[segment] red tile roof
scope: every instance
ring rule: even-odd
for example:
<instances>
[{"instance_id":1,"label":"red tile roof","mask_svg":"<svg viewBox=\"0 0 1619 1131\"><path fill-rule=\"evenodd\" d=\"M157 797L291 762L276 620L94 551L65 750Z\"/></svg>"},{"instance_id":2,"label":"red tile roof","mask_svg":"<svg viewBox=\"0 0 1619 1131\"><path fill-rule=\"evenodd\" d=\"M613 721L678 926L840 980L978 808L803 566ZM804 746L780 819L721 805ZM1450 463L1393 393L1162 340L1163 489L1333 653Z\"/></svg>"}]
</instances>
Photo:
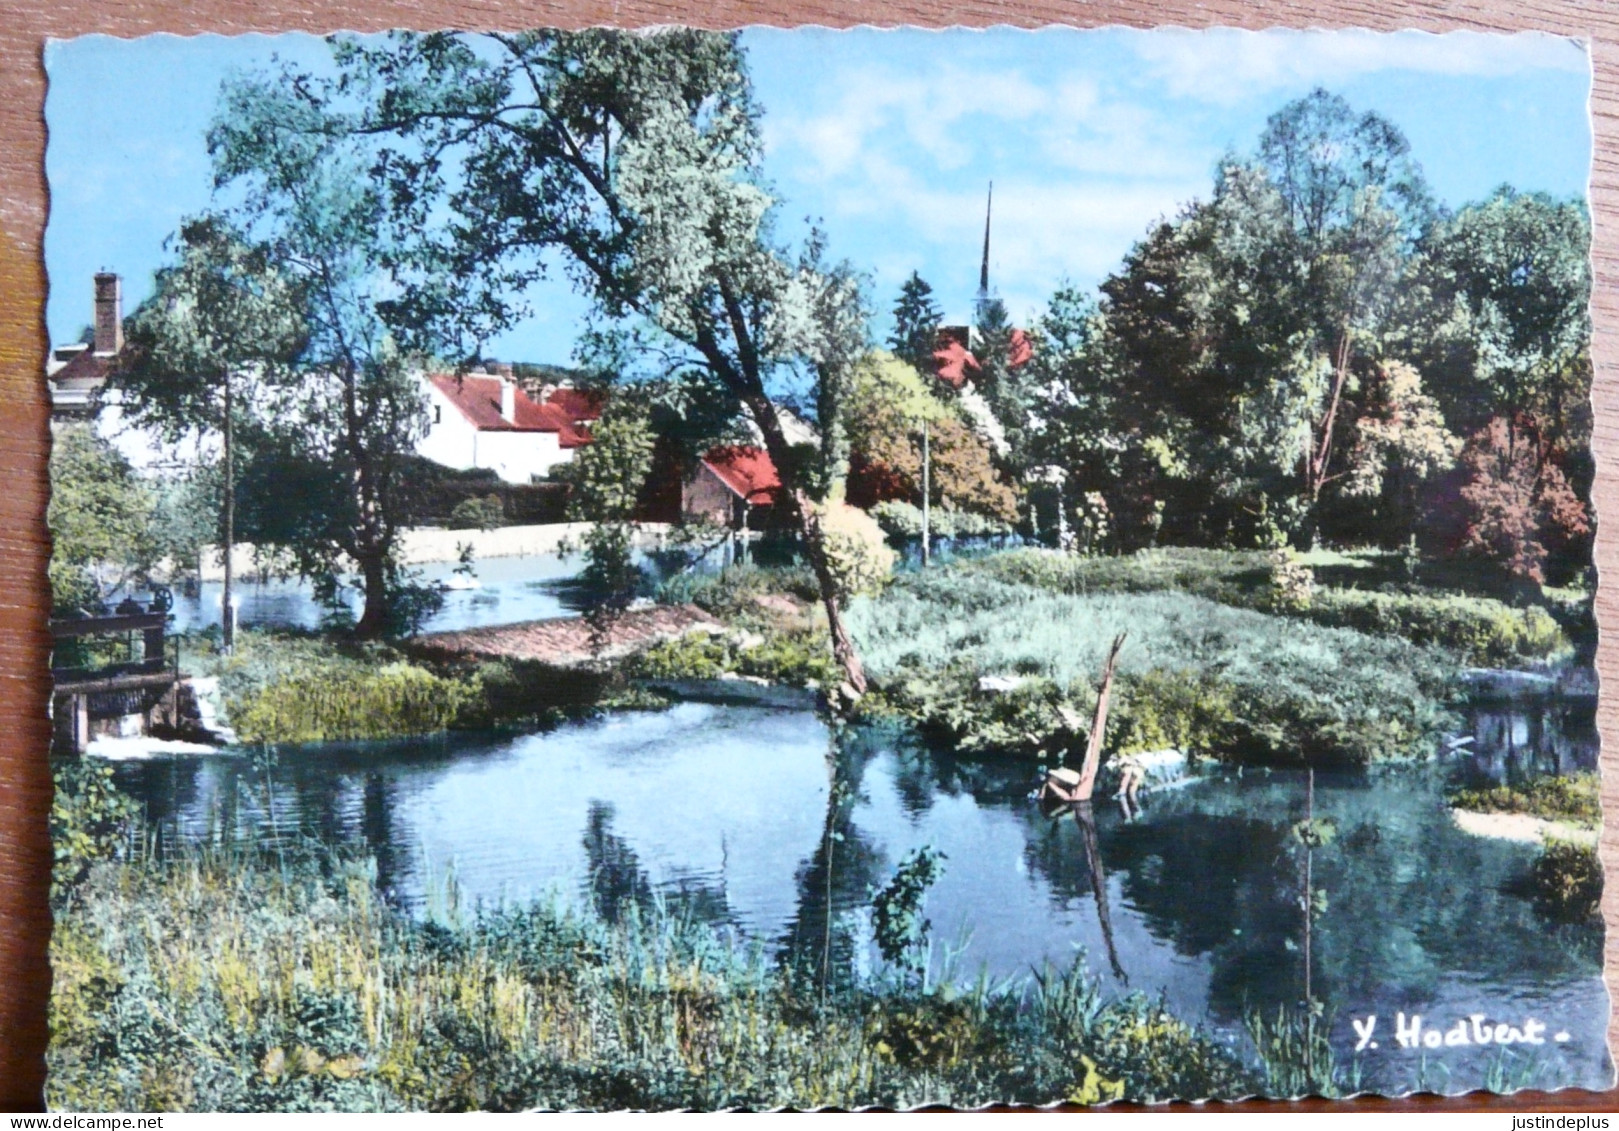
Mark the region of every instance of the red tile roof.
<instances>
[{"instance_id":1,"label":"red tile roof","mask_svg":"<svg viewBox=\"0 0 1619 1131\"><path fill-rule=\"evenodd\" d=\"M744 445L730 445L712 448L701 460L733 493L748 502L758 504L773 501L773 496L783 487L780 478L767 452L756 447Z\"/></svg>"},{"instance_id":2,"label":"red tile roof","mask_svg":"<svg viewBox=\"0 0 1619 1131\"><path fill-rule=\"evenodd\" d=\"M568 387L558 387L553 390L546 399L546 403L558 407L575 422L588 421L599 419L604 398L601 392Z\"/></svg>"},{"instance_id":3,"label":"red tile roof","mask_svg":"<svg viewBox=\"0 0 1619 1131\"><path fill-rule=\"evenodd\" d=\"M980 371L980 366L973 354L957 340L950 338L933 354L936 376L958 390L970 376L976 376Z\"/></svg>"},{"instance_id":4,"label":"red tile roof","mask_svg":"<svg viewBox=\"0 0 1619 1131\"><path fill-rule=\"evenodd\" d=\"M85 387L102 384L111 373L115 358L111 355L97 355L89 347L73 355L68 362L50 378L59 386L73 381Z\"/></svg>"},{"instance_id":5,"label":"red tile roof","mask_svg":"<svg viewBox=\"0 0 1619 1131\"><path fill-rule=\"evenodd\" d=\"M573 417L563 408L553 403L537 404L519 387L513 389L515 422L506 420L501 414L501 377L470 375L458 378L452 374L431 374L429 380L479 431L557 432L561 448L574 448L590 442L589 435L575 425Z\"/></svg>"},{"instance_id":6,"label":"red tile roof","mask_svg":"<svg viewBox=\"0 0 1619 1131\"><path fill-rule=\"evenodd\" d=\"M981 364L966 346L963 331L953 327L941 327L938 346L933 355L935 376L959 390L968 379L977 377L981 371ZM1015 369L1029 362L1033 356L1032 343L1024 330L1015 328L1011 332L1007 360L1008 368Z\"/></svg>"}]
</instances>

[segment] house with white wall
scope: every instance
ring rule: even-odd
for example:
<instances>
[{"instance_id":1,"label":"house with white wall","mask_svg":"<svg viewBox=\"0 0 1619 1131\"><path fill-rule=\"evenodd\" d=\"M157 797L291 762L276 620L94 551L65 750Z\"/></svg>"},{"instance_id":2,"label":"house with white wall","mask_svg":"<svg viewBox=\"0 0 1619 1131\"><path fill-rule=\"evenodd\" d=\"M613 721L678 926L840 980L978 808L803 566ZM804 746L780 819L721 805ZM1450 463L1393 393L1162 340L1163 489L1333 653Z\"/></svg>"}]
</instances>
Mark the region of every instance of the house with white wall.
<instances>
[{"instance_id":1,"label":"house with white wall","mask_svg":"<svg viewBox=\"0 0 1619 1131\"><path fill-rule=\"evenodd\" d=\"M593 398L574 389L550 389L542 400L533 399L513 378L505 365L492 373L474 372L466 374L424 373L422 379L428 406L429 427L417 450L422 457L444 466L460 470L489 469L507 483L524 484L546 477L555 466L571 461L575 449L591 441L587 425L600 414Z\"/></svg>"}]
</instances>

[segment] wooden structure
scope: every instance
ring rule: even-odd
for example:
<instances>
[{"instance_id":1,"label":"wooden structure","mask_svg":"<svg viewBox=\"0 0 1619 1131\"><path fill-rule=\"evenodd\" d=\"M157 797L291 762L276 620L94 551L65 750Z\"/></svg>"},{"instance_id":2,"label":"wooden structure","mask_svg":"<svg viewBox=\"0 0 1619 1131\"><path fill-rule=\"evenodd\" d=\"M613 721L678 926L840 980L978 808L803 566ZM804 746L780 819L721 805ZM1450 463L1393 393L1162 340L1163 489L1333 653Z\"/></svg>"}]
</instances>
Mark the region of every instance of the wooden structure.
<instances>
[{"instance_id":1,"label":"wooden structure","mask_svg":"<svg viewBox=\"0 0 1619 1131\"><path fill-rule=\"evenodd\" d=\"M178 648L168 648L166 609L145 607L127 600L110 616L54 618L50 623L55 645L52 662L53 748L63 753L83 753L100 724L140 715L144 731L159 713L175 714L178 681Z\"/></svg>"},{"instance_id":2,"label":"wooden structure","mask_svg":"<svg viewBox=\"0 0 1619 1131\"><path fill-rule=\"evenodd\" d=\"M1061 766L1050 770L1038 793L1039 800L1066 803L1089 802L1092 796L1105 736L1112 685L1118 656L1127 637L1127 633L1120 633L1115 638L1105 663L1094 716L1089 731L1086 751L1081 769L1077 771ZM1073 712L1063 707L1065 724ZM1069 724L1077 728L1083 720L1076 720Z\"/></svg>"}]
</instances>

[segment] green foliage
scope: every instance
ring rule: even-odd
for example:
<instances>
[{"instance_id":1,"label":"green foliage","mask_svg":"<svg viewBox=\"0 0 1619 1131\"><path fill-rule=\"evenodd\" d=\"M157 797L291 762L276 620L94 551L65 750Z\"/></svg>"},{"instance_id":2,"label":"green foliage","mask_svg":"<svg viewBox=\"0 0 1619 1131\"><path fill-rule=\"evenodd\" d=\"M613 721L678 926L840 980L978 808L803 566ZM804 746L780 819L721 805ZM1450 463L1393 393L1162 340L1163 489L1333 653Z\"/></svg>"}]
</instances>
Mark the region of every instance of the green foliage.
<instances>
[{"instance_id":1,"label":"green foliage","mask_svg":"<svg viewBox=\"0 0 1619 1131\"><path fill-rule=\"evenodd\" d=\"M1493 598L1454 594L1340 588L1317 584L1310 590L1307 606L1294 601L1284 611L1323 626L1352 629L1370 635L1403 637L1413 643L1452 652L1459 663L1494 666L1546 660L1568 652L1571 645L1555 619L1540 606L1516 608ZM1237 607L1265 610L1276 607L1272 559L1263 552L1167 548L1140 551L1132 555L1088 558L1039 550L1015 550L955 564L954 569L1064 594L1139 593L1176 590ZM1300 558L1292 569L1308 569L1315 556ZM1296 597L1302 594L1302 573L1299 584L1291 587Z\"/></svg>"},{"instance_id":2,"label":"green foliage","mask_svg":"<svg viewBox=\"0 0 1619 1131\"><path fill-rule=\"evenodd\" d=\"M887 980L851 982L822 1003L804 1000L785 968L686 915L634 908L614 921L545 903L415 920L380 898L373 861L289 848L282 856L249 849L146 857L92 873L53 932L48 1103L67 1110L456 1110L842 1107L1115 1100L1146 1102L1248 1094L1253 1084L1227 1049L1141 998L1103 1001L1082 962L1030 994L1021 984L929 995Z\"/></svg>"},{"instance_id":3,"label":"green foliage","mask_svg":"<svg viewBox=\"0 0 1619 1131\"><path fill-rule=\"evenodd\" d=\"M709 680L735 674L798 687L835 687L837 668L823 634L805 628L789 631L775 631L764 635L691 633L650 646L626 662L623 671L629 678L649 680Z\"/></svg>"},{"instance_id":4,"label":"green foliage","mask_svg":"<svg viewBox=\"0 0 1619 1131\"><path fill-rule=\"evenodd\" d=\"M923 913L923 904L928 890L941 875L944 853L929 846L922 846L913 850L898 864L892 877L885 886L872 892L872 909L875 940L885 961L896 967L906 979L925 980L931 922Z\"/></svg>"},{"instance_id":5,"label":"green foliage","mask_svg":"<svg viewBox=\"0 0 1619 1131\"><path fill-rule=\"evenodd\" d=\"M746 612L757 611L759 599L776 595L787 596L802 602L818 600L819 591L813 574L807 566L775 567L745 563L729 565L716 572L691 571L675 574L663 582L658 591L658 601L668 604L693 604L721 618L730 618Z\"/></svg>"},{"instance_id":6,"label":"green foliage","mask_svg":"<svg viewBox=\"0 0 1619 1131\"><path fill-rule=\"evenodd\" d=\"M1088 719L1103 658L1114 633L1127 627L1133 644L1120 657L1121 692L1108 747L1119 750L1121 740L1148 745L1169 734L1181 736L1184 749L1240 760L1362 763L1418 755L1445 720L1451 668L1443 656L1412 644L1216 604L1182 592L1067 594L999 581L977 563L900 577L880 599L856 602L849 619L872 674L889 702L963 749L1034 752L1072 745L1058 705ZM1011 693L979 689L980 675L1033 676Z\"/></svg>"},{"instance_id":7,"label":"green foliage","mask_svg":"<svg viewBox=\"0 0 1619 1131\"><path fill-rule=\"evenodd\" d=\"M951 507L932 507L929 517L930 534L937 537L979 537L1007 535L1013 532L1013 527L1001 519ZM890 538L910 539L920 537L922 524L921 507L899 500L885 500L871 508L870 513Z\"/></svg>"},{"instance_id":8,"label":"green foliage","mask_svg":"<svg viewBox=\"0 0 1619 1131\"><path fill-rule=\"evenodd\" d=\"M1265 1095L1281 1099L1294 1099L1309 1096L1336 1098L1356 1090L1344 1076L1330 1042L1331 1025L1316 1001L1306 1006L1295 1008L1278 1006L1274 1019L1257 1010L1250 1011L1245 1019L1250 1037L1257 1051L1265 1082Z\"/></svg>"},{"instance_id":9,"label":"green foliage","mask_svg":"<svg viewBox=\"0 0 1619 1131\"><path fill-rule=\"evenodd\" d=\"M245 631L232 655L212 661L220 681L227 719L243 742L267 744L379 738L432 733L451 727L463 713L476 712L484 690L475 678L441 675L406 661L398 653L378 644L345 649L314 638L282 637Z\"/></svg>"},{"instance_id":10,"label":"green foliage","mask_svg":"<svg viewBox=\"0 0 1619 1131\"><path fill-rule=\"evenodd\" d=\"M159 553L153 522L155 501L149 488L136 478L126 460L88 425L70 425L55 432L50 459L51 496L46 516L53 540L49 576L55 609L97 611L111 595L147 574Z\"/></svg>"},{"instance_id":11,"label":"green foliage","mask_svg":"<svg viewBox=\"0 0 1619 1131\"><path fill-rule=\"evenodd\" d=\"M469 497L456 504L451 512L449 525L455 529L472 529L489 530L497 528L504 523L504 505L499 495L490 495Z\"/></svg>"},{"instance_id":12,"label":"green foliage","mask_svg":"<svg viewBox=\"0 0 1619 1131\"><path fill-rule=\"evenodd\" d=\"M1548 839L1532 869L1531 884L1537 905L1550 917L1566 921L1583 921L1599 916L1604 876L1596 846L1557 839Z\"/></svg>"},{"instance_id":13,"label":"green foliage","mask_svg":"<svg viewBox=\"0 0 1619 1131\"><path fill-rule=\"evenodd\" d=\"M843 503L831 502L815 508L813 522L819 530L828 566L839 595L845 598L878 592L887 583L898 557L887 544L880 526L865 512Z\"/></svg>"},{"instance_id":14,"label":"green foliage","mask_svg":"<svg viewBox=\"0 0 1619 1131\"><path fill-rule=\"evenodd\" d=\"M592 432L592 441L563 470L574 491L569 501L570 518L591 524L583 538L587 562L580 579L590 600L586 612L595 641L605 644L613 623L631 603L643 577L633 560L634 514L639 496L652 466L654 443L648 407L628 397L612 399Z\"/></svg>"},{"instance_id":15,"label":"green foliage","mask_svg":"<svg viewBox=\"0 0 1619 1131\"><path fill-rule=\"evenodd\" d=\"M96 861L111 859L127 846L130 831L138 812L134 799L117 788L111 768L100 761L81 759L59 765L54 774L54 793L50 815L50 834L54 857L51 890L52 903L58 905L83 881Z\"/></svg>"},{"instance_id":16,"label":"green foliage","mask_svg":"<svg viewBox=\"0 0 1619 1131\"><path fill-rule=\"evenodd\" d=\"M930 369L943 314L934 298L932 289L915 270L903 284L893 311L895 329L888 342L895 356L917 370L926 372Z\"/></svg>"},{"instance_id":17,"label":"green foliage","mask_svg":"<svg viewBox=\"0 0 1619 1131\"><path fill-rule=\"evenodd\" d=\"M1547 820L1559 820L1594 826L1601 822L1600 779L1596 773L1580 773L1569 775L1546 775L1518 783L1478 789L1464 789L1451 794L1450 801L1454 807L1471 811L1525 814Z\"/></svg>"}]
</instances>

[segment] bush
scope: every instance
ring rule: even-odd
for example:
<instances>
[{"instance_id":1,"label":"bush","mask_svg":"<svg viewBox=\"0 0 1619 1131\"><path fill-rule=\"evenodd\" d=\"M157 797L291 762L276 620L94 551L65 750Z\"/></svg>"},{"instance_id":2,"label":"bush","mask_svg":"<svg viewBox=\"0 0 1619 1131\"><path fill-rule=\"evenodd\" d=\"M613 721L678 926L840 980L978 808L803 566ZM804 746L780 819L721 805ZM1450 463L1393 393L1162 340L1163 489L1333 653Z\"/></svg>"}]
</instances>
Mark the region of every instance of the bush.
<instances>
[{"instance_id":1,"label":"bush","mask_svg":"<svg viewBox=\"0 0 1619 1131\"><path fill-rule=\"evenodd\" d=\"M766 567L748 563L727 566L715 573L685 572L674 574L659 586L657 599L664 604L693 604L719 617L728 618L757 610L757 598L775 595L787 595L806 602L819 600L820 593L815 578L808 566Z\"/></svg>"},{"instance_id":2,"label":"bush","mask_svg":"<svg viewBox=\"0 0 1619 1131\"><path fill-rule=\"evenodd\" d=\"M95 862L113 857L127 844L129 831L138 811L133 799L116 788L111 768L103 762L83 759L59 765L54 774L54 792L50 816L50 833L54 856L51 891L53 903L58 902L83 880Z\"/></svg>"},{"instance_id":3,"label":"bush","mask_svg":"<svg viewBox=\"0 0 1619 1131\"><path fill-rule=\"evenodd\" d=\"M442 676L408 661L393 649L375 643L344 648L317 638L241 632L234 655L212 661L219 679L227 720L243 742L264 744L352 739L373 739L431 733L451 727L462 713L477 710L483 689L476 679Z\"/></svg>"},{"instance_id":4,"label":"bush","mask_svg":"<svg viewBox=\"0 0 1619 1131\"><path fill-rule=\"evenodd\" d=\"M466 498L455 505L450 514L449 524L452 529L472 529L489 530L497 528L503 524L505 515L503 502L498 495L491 494Z\"/></svg>"},{"instance_id":5,"label":"bush","mask_svg":"<svg viewBox=\"0 0 1619 1131\"><path fill-rule=\"evenodd\" d=\"M1537 905L1549 916L1563 921L1581 921L1599 916L1603 874L1596 846L1549 838L1532 870L1532 887Z\"/></svg>"},{"instance_id":6,"label":"bush","mask_svg":"<svg viewBox=\"0 0 1619 1131\"><path fill-rule=\"evenodd\" d=\"M1481 789L1464 789L1453 794L1449 800L1455 808L1484 812L1525 814L1548 820L1563 820L1596 826L1601 822L1600 779L1595 772L1565 776L1551 775L1536 778L1524 783Z\"/></svg>"},{"instance_id":7,"label":"bush","mask_svg":"<svg viewBox=\"0 0 1619 1131\"><path fill-rule=\"evenodd\" d=\"M1015 531L1011 524L999 519L953 508L939 506L931 509L929 514L930 534L939 537L988 537L1009 535ZM886 500L872 507L869 512L890 539L911 539L921 537L922 508L900 500Z\"/></svg>"},{"instance_id":8,"label":"bush","mask_svg":"<svg viewBox=\"0 0 1619 1131\"><path fill-rule=\"evenodd\" d=\"M1398 635L1421 645L1434 645L1456 654L1464 662L1479 666L1498 666L1549 659L1571 649L1571 644L1555 619L1541 607L1514 608L1494 599L1456 595L1428 595L1342 589L1317 589L1305 616L1317 623L1383 635Z\"/></svg>"},{"instance_id":9,"label":"bush","mask_svg":"<svg viewBox=\"0 0 1619 1131\"><path fill-rule=\"evenodd\" d=\"M891 576L898 555L889 547L878 523L867 513L847 504L835 502L816 509L815 520L819 526L830 571L838 591L845 599L858 595L879 592Z\"/></svg>"},{"instance_id":10,"label":"bush","mask_svg":"<svg viewBox=\"0 0 1619 1131\"><path fill-rule=\"evenodd\" d=\"M627 661L623 673L631 678L649 680L710 680L734 673L794 686L836 686L839 673L824 633L807 630L770 633L760 643L744 644L739 637L692 633L654 644Z\"/></svg>"}]
</instances>

